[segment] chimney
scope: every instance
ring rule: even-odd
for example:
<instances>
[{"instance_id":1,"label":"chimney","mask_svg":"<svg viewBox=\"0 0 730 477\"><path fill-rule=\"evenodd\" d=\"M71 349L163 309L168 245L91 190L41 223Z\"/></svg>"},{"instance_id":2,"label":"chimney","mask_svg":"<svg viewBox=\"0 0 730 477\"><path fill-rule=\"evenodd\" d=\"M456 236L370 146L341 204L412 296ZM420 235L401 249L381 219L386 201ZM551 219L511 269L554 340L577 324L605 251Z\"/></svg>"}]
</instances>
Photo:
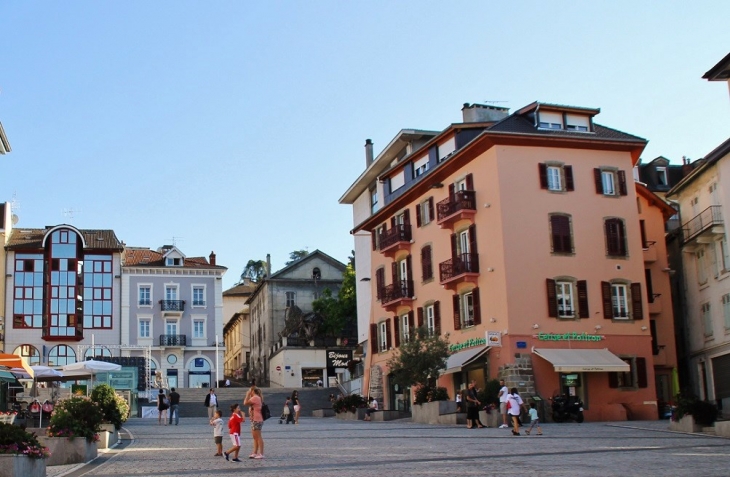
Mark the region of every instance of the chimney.
<instances>
[{"instance_id":1,"label":"chimney","mask_svg":"<svg viewBox=\"0 0 730 477\"><path fill-rule=\"evenodd\" d=\"M209 264L215 266L216 264L216 254L212 251L209 256Z\"/></svg>"},{"instance_id":2,"label":"chimney","mask_svg":"<svg viewBox=\"0 0 730 477\"><path fill-rule=\"evenodd\" d=\"M268 278L270 274L271 268L271 263L270 254L267 254L266 257L266 270L265 277Z\"/></svg>"},{"instance_id":3,"label":"chimney","mask_svg":"<svg viewBox=\"0 0 730 477\"><path fill-rule=\"evenodd\" d=\"M502 120L509 115L509 108L490 105L464 103L462 109L463 123L488 122L494 122Z\"/></svg>"},{"instance_id":4,"label":"chimney","mask_svg":"<svg viewBox=\"0 0 730 477\"><path fill-rule=\"evenodd\" d=\"M373 154L373 144L371 139L366 139L365 147L366 161L366 168L370 166L372 163L374 159Z\"/></svg>"},{"instance_id":5,"label":"chimney","mask_svg":"<svg viewBox=\"0 0 730 477\"><path fill-rule=\"evenodd\" d=\"M693 168L693 167L690 162L691 162L690 158L683 156L682 159L683 164L681 169L682 173L682 177L686 177L688 174L692 172Z\"/></svg>"}]
</instances>

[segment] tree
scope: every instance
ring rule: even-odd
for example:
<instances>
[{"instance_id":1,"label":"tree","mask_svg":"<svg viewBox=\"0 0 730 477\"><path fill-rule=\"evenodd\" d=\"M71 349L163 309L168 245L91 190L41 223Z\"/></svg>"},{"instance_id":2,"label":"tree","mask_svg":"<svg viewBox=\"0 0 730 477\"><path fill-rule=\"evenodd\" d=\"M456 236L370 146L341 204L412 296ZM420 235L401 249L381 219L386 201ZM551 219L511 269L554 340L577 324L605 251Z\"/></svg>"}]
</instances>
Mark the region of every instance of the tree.
<instances>
[{"instance_id":1,"label":"tree","mask_svg":"<svg viewBox=\"0 0 730 477\"><path fill-rule=\"evenodd\" d=\"M312 302L312 308L314 312L322 318L322 331L327 335L336 337L341 334L348 322L355 320L357 307L356 300L356 290L355 271L352 265L348 265L343 274L343 280L342 285L336 297L333 296L331 290L325 289L322 294L322 297Z\"/></svg>"},{"instance_id":2,"label":"tree","mask_svg":"<svg viewBox=\"0 0 730 477\"><path fill-rule=\"evenodd\" d=\"M401 342L400 346L387 363L394 382L404 387L416 385L431 388L441 370L445 369L449 351L448 334L444 337L436 335L430 335L427 328L422 327L415 330L408 342Z\"/></svg>"},{"instance_id":3,"label":"tree","mask_svg":"<svg viewBox=\"0 0 730 477\"><path fill-rule=\"evenodd\" d=\"M286 267L287 266L307 256L310 253L306 250L296 250L292 252L289 255L290 260L285 263Z\"/></svg>"},{"instance_id":4,"label":"tree","mask_svg":"<svg viewBox=\"0 0 730 477\"><path fill-rule=\"evenodd\" d=\"M254 282L258 282L268 274L267 265L265 261L261 260L249 260L243 270L240 277L242 281L247 278Z\"/></svg>"}]
</instances>

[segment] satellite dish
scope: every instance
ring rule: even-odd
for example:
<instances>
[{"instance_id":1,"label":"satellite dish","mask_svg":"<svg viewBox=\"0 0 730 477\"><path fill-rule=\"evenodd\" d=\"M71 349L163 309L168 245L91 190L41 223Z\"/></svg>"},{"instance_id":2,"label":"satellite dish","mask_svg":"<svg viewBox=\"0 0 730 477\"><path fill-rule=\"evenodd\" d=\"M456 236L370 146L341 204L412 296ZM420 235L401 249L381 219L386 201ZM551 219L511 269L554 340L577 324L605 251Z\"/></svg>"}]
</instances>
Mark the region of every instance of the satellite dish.
<instances>
[{"instance_id":1,"label":"satellite dish","mask_svg":"<svg viewBox=\"0 0 730 477\"><path fill-rule=\"evenodd\" d=\"M14 225L18 224L19 218L16 214L12 214L12 218L11 218L13 226Z\"/></svg>"}]
</instances>

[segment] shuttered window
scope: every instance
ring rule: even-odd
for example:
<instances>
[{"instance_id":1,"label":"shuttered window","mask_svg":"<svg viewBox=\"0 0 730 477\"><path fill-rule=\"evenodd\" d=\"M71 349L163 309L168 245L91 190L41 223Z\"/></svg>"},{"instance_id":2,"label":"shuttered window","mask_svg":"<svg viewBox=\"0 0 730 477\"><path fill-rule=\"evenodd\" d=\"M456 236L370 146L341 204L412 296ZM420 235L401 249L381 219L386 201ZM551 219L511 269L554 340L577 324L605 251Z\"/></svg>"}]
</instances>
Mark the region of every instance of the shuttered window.
<instances>
[{"instance_id":1,"label":"shuttered window","mask_svg":"<svg viewBox=\"0 0 730 477\"><path fill-rule=\"evenodd\" d=\"M623 257L627 256L626 237L624 223L622 219L617 218L605 219L605 235L607 255L612 256L619 256Z\"/></svg>"},{"instance_id":2,"label":"shuttered window","mask_svg":"<svg viewBox=\"0 0 730 477\"><path fill-rule=\"evenodd\" d=\"M568 165L555 164L539 163L539 169L538 169L540 184L541 188L552 191L574 191L574 184L572 166Z\"/></svg>"},{"instance_id":3,"label":"shuttered window","mask_svg":"<svg viewBox=\"0 0 730 477\"><path fill-rule=\"evenodd\" d=\"M432 250L431 245L426 245L421 250L422 281L426 281L433 278Z\"/></svg>"},{"instance_id":4,"label":"shuttered window","mask_svg":"<svg viewBox=\"0 0 730 477\"><path fill-rule=\"evenodd\" d=\"M629 320L643 320L643 305L641 284L637 282L628 285L624 283L619 283L601 282L604 319Z\"/></svg>"},{"instance_id":5,"label":"shuttered window","mask_svg":"<svg viewBox=\"0 0 730 477\"><path fill-rule=\"evenodd\" d=\"M381 301L385 285L385 271L383 267L376 269L376 298Z\"/></svg>"},{"instance_id":6,"label":"shuttered window","mask_svg":"<svg viewBox=\"0 0 730 477\"><path fill-rule=\"evenodd\" d=\"M553 253L573 253L573 248L571 228L571 219L569 215L559 214L552 214L550 217L550 228Z\"/></svg>"},{"instance_id":7,"label":"shuttered window","mask_svg":"<svg viewBox=\"0 0 730 477\"><path fill-rule=\"evenodd\" d=\"M436 301L433 306L433 313L434 333L437 335L441 335L441 320L440 305L440 301Z\"/></svg>"},{"instance_id":8,"label":"shuttered window","mask_svg":"<svg viewBox=\"0 0 730 477\"><path fill-rule=\"evenodd\" d=\"M596 189L596 193L608 196L624 196L628 195L628 191L625 171L621 170L594 168L594 180Z\"/></svg>"},{"instance_id":9,"label":"shuttered window","mask_svg":"<svg viewBox=\"0 0 730 477\"><path fill-rule=\"evenodd\" d=\"M570 280L561 280L547 279L546 282L548 306L548 316L555 318L589 318L588 301L587 282L583 280L574 281Z\"/></svg>"},{"instance_id":10,"label":"shuttered window","mask_svg":"<svg viewBox=\"0 0 730 477\"><path fill-rule=\"evenodd\" d=\"M648 388L648 375L646 358L642 357L621 357L622 360L629 365L630 369L626 372L614 372L608 373L609 385L610 388L623 388L625 389Z\"/></svg>"}]
</instances>

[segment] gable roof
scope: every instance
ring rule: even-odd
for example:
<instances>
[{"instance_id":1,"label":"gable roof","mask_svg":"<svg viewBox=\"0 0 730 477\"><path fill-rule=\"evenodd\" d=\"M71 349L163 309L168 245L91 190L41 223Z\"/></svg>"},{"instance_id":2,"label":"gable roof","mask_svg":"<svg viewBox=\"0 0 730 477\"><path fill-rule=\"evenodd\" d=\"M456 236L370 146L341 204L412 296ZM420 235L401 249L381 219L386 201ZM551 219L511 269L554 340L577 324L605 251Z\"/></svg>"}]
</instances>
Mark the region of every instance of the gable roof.
<instances>
[{"instance_id":1,"label":"gable roof","mask_svg":"<svg viewBox=\"0 0 730 477\"><path fill-rule=\"evenodd\" d=\"M677 211L663 200L657 195L651 191L645 185L635 181L635 185L637 193L648 201L650 205L659 208L663 215L665 221L677 213Z\"/></svg>"},{"instance_id":2,"label":"gable roof","mask_svg":"<svg viewBox=\"0 0 730 477\"><path fill-rule=\"evenodd\" d=\"M139 247L126 247L124 254L123 267L141 266L144 267L167 267L165 263L165 254L147 248ZM220 269L227 270L227 267L216 265L211 265L205 257L187 257L183 259L183 266L168 267L178 269L182 268L209 269Z\"/></svg>"},{"instance_id":3,"label":"gable roof","mask_svg":"<svg viewBox=\"0 0 730 477\"><path fill-rule=\"evenodd\" d=\"M725 57L704 74L702 78L711 81L724 81L730 79L730 52Z\"/></svg>"},{"instance_id":4,"label":"gable roof","mask_svg":"<svg viewBox=\"0 0 730 477\"><path fill-rule=\"evenodd\" d=\"M700 165L693 169L690 173L670 190L666 194L668 197L676 194L688 185L703 173L708 168L730 153L730 137L703 158L694 162L702 161Z\"/></svg>"},{"instance_id":5,"label":"gable roof","mask_svg":"<svg viewBox=\"0 0 730 477\"><path fill-rule=\"evenodd\" d=\"M316 257L318 257L329 263L329 264L342 271L346 270L346 265L321 251L317 249L304 257L288 265L274 273L265 279L274 279L279 278L284 274L291 270L300 266Z\"/></svg>"},{"instance_id":6,"label":"gable roof","mask_svg":"<svg viewBox=\"0 0 730 477\"><path fill-rule=\"evenodd\" d=\"M6 246L6 250L38 250L43 249L43 242L48 232L62 226L54 226L43 229L19 228L13 229L11 236ZM113 230L99 229L76 229L72 226L67 226L80 232L86 244L84 250L104 250L123 251L123 245L116 236Z\"/></svg>"},{"instance_id":7,"label":"gable roof","mask_svg":"<svg viewBox=\"0 0 730 477\"><path fill-rule=\"evenodd\" d=\"M256 288L256 283L242 283L235 285L227 290L223 291L222 296L247 296L251 295Z\"/></svg>"}]
</instances>

